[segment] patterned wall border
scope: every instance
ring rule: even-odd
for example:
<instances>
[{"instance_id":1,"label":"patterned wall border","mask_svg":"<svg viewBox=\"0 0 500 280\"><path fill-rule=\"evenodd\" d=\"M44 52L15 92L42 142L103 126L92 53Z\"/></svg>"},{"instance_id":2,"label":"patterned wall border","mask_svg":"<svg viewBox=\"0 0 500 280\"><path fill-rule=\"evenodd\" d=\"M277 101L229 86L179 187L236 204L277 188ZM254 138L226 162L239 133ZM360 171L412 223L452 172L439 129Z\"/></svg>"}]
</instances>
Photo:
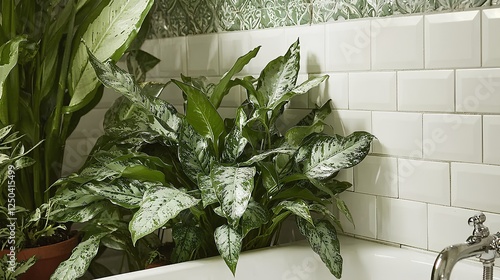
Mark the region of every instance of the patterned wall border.
<instances>
[{"instance_id":1,"label":"patterned wall border","mask_svg":"<svg viewBox=\"0 0 500 280\"><path fill-rule=\"evenodd\" d=\"M157 38L173 37L227 31L260 29L276 27L313 24L345 19L350 19L372 17L384 17L394 15L417 14L448 11L461 11L472 8L500 5L500 0L287 0L156 0L152 16L152 27L150 37Z\"/></svg>"}]
</instances>

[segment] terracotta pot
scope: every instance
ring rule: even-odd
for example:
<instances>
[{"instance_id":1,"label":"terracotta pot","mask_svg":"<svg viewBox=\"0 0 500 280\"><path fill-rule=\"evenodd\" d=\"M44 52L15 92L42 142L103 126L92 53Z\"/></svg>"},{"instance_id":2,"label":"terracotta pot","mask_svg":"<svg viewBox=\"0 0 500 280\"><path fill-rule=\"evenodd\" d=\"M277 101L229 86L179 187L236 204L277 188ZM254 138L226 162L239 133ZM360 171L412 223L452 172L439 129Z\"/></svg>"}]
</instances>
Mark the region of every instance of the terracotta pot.
<instances>
[{"instance_id":1,"label":"terracotta pot","mask_svg":"<svg viewBox=\"0 0 500 280\"><path fill-rule=\"evenodd\" d=\"M25 273L20 276L17 280L49 280L51 276L58 266L62 262L69 258L73 249L76 247L79 242L79 237L75 233L73 237L65 241L45 246L33 248L24 249L17 253L16 257L18 262L28 260L31 256L35 255L37 259L36 263ZM0 257L10 252L10 251L4 250L0 252Z\"/></svg>"}]
</instances>

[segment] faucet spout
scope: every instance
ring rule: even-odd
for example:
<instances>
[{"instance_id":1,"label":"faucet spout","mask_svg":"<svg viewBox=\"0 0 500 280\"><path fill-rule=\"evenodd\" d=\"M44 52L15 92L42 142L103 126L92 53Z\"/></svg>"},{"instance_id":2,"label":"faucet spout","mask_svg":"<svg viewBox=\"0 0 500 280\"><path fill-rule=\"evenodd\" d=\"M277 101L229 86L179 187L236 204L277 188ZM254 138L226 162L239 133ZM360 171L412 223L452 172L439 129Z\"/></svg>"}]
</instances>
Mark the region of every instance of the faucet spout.
<instances>
[{"instance_id":1,"label":"faucet spout","mask_svg":"<svg viewBox=\"0 0 500 280\"><path fill-rule=\"evenodd\" d=\"M454 265L459 261L466 258L477 256L483 260L494 259L496 251L491 246L492 242L494 241L495 235L490 235L479 240L475 243L467 243L451 245L440 252L435 261L431 276L431 280L449 280Z\"/></svg>"}]
</instances>

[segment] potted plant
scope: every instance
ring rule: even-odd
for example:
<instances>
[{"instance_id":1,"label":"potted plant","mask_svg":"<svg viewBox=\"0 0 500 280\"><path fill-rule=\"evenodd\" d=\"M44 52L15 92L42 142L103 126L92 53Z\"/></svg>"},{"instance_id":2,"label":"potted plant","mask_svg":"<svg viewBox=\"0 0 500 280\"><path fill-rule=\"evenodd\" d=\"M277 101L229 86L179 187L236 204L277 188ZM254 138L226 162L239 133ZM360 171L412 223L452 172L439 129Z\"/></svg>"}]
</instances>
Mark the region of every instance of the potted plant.
<instances>
[{"instance_id":1,"label":"potted plant","mask_svg":"<svg viewBox=\"0 0 500 280\"><path fill-rule=\"evenodd\" d=\"M15 205L17 221L14 228L16 235L14 250L19 262L23 253L19 252L20 249L67 241L73 237L78 242L67 225L51 221L49 200L54 194L57 188L49 188L61 175L66 140L78 123L80 118L92 109L100 100L103 89L88 61L87 46L101 59L118 60L132 43L154 0L77 0L31 1L3 0L0 6L0 61L0 127L7 127L24 135L14 150L19 154L25 146L30 158L24 157L23 164L8 165L15 178L9 186L4 180L0 197L1 206L7 208L8 203ZM41 274L32 270L36 267L46 267L37 251L37 262L30 272L37 276L24 275L27 279L47 279L54 269L48 274ZM15 199L8 196L10 186L15 187ZM0 218L2 225L10 223L4 213ZM1 239L3 245L9 240ZM70 246L66 256L72 251Z\"/></svg>"},{"instance_id":2,"label":"potted plant","mask_svg":"<svg viewBox=\"0 0 500 280\"><path fill-rule=\"evenodd\" d=\"M313 110L299 122L287 128L279 125L287 104L293 97L304 94L325 80L328 76L314 77L296 86L299 67L299 41L291 45L287 53L270 62L258 77L232 78L258 53L259 47L239 58L234 65L217 84L208 84L204 78L182 77L182 81L171 81L182 89L185 100L185 114L179 113L172 105L158 97L164 85L135 83L132 77L109 61L103 63L89 52L92 65L103 84L123 94L107 112L104 123L105 133L98 141L84 166L79 173L57 181L59 189L53 200L55 206L54 215L62 221L85 222L88 245L93 251L103 245L124 250L130 258L143 261L148 253L138 257L136 249L145 248L153 249L155 233L160 228L171 228L175 245L171 257L173 263L220 254L231 271L235 272L240 251L274 245L286 217L295 216L298 228L334 275L340 278L342 263L336 229L341 227L338 219L330 210L331 204L351 219L348 209L338 194L350 187L351 183L338 181L334 178L339 171L356 165L368 154L373 136L366 132L356 132L346 137L324 134L325 120L332 110L330 101ZM248 97L237 109L235 119L223 119L216 110L232 86L244 86ZM80 260L82 256L93 255L75 251L66 264ZM72 201L71 205L66 205L64 201Z\"/></svg>"}]
</instances>

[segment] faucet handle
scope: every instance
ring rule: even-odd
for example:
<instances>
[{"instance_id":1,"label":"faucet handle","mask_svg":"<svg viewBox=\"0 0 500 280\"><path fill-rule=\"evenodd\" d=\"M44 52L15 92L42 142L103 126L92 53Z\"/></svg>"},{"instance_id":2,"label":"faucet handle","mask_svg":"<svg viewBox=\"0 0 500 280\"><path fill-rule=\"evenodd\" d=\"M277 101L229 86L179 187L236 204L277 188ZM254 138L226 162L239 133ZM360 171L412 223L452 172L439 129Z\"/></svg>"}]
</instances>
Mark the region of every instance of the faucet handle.
<instances>
[{"instance_id":1,"label":"faucet handle","mask_svg":"<svg viewBox=\"0 0 500 280\"><path fill-rule=\"evenodd\" d=\"M468 219L468 223L469 225L474 227L472 234L467 240L468 243L475 243L479 242L482 238L489 236L490 233L488 227L484 226L484 224L483 224L486 220L486 216L481 212Z\"/></svg>"}]
</instances>

